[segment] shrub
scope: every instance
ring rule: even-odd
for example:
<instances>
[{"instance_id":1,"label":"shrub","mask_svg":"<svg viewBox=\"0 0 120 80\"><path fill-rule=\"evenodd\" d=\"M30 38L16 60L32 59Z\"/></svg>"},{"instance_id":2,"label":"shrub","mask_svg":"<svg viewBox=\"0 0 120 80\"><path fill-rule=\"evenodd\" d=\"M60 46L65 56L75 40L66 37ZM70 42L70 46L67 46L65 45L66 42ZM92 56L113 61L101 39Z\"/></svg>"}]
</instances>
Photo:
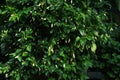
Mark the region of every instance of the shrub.
<instances>
[{"instance_id":1,"label":"shrub","mask_svg":"<svg viewBox=\"0 0 120 80\"><path fill-rule=\"evenodd\" d=\"M87 70L90 68L96 68L100 70L104 74L104 78L107 79L112 78L118 80L120 76L119 73L120 68L119 62L120 58L119 51L120 45L119 41L116 41L113 33L115 29L113 29L117 26L110 22L109 13L106 8L111 8L107 1L97 0L87 0L89 1L81 0L75 0L77 1L69 0L19 0L21 1L15 0L6 0L0 7L0 38L1 38L0 42L1 46L0 45L1 50L0 57L0 74L5 75L5 77L14 80L20 80L22 79L27 80L31 79L40 80L46 79L51 80L76 80L78 79L83 80L87 80Z\"/></svg>"}]
</instances>

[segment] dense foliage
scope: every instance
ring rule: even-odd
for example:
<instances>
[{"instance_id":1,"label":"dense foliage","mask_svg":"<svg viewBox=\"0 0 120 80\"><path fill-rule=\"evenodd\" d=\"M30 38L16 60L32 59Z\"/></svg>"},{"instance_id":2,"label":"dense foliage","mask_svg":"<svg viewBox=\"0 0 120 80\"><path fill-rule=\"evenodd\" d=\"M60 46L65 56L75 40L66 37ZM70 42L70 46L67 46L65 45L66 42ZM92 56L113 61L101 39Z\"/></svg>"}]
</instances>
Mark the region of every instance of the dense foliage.
<instances>
[{"instance_id":1,"label":"dense foliage","mask_svg":"<svg viewBox=\"0 0 120 80\"><path fill-rule=\"evenodd\" d=\"M87 74L88 69L93 68L97 70L102 72L103 76L103 79L108 80L112 79L113 80L120 80L120 53L119 55L120 49L119 28L117 22L112 14L116 14L112 12L112 6L109 0L108 1L104 0L5 0L5 2L0 3L0 50L1 48L0 57L0 74L11 80L34 80L32 79L39 80L76 80L81 79L79 80L84 80L88 79Z\"/></svg>"}]
</instances>

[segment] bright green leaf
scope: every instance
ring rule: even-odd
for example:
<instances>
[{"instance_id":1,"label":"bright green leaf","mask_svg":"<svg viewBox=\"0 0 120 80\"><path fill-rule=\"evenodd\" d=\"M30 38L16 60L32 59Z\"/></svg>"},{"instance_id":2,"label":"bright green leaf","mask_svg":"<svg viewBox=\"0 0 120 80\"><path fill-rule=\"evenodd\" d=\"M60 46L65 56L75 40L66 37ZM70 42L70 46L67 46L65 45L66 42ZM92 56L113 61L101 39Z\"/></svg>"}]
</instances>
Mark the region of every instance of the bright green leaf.
<instances>
[{"instance_id":1,"label":"bright green leaf","mask_svg":"<svg viewBox=\"0 0 120 80\"><path fill-rule=\"evenodd\" d=\"M28 55L28 53L27 52L23 52L22 56L24 56L24 57Z\"/></svg>"},{"instance_id":2,"label":"bright green leaf","mask_svg":"<svg viewBox=\"0 0 120 80\"><path fill-rule=\"evenodd\" d=\"M27 45L27 49L26 47L27 51L31 52L31 45Z\"/></svg>"}]
</instances>

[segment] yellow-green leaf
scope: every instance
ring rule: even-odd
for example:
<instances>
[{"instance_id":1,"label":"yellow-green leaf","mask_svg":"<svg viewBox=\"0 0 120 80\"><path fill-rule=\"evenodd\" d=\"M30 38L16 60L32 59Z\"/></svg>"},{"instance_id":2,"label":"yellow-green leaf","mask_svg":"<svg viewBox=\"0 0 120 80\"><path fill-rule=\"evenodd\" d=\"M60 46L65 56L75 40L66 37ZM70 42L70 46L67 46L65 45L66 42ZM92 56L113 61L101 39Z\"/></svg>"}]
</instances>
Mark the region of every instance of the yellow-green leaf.
<instances>
[{"instance_id":1,"label":"yellow-green leaf","mask_svg":"<svg viewBox=\"0 0 120 80\"><path fill-rule=\"evenodd\" d=\"M91 51L95 53L96 49L97 49L97 45L94 43L92 43L91 50Z\"/></svg>"}]
</instances>

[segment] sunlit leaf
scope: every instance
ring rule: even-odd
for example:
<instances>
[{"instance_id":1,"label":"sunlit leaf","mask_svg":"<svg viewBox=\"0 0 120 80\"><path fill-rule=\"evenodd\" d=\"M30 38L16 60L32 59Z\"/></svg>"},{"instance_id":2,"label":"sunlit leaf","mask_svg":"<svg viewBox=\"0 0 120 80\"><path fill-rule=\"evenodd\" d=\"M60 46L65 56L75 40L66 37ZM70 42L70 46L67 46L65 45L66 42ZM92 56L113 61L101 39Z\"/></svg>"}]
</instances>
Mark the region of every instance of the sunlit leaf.
<instances>
[{"instance_id":1,"label":"sunlit leaf","mask_svg":"<svg viewBox=\"0 0 120 80\"><path fill-rule=\"evenodd\" d=\"M94 43L92 43L91 50L91 51L95 53L96 49L97 49L97 45Z\"/></svg>"}]
</instances>

